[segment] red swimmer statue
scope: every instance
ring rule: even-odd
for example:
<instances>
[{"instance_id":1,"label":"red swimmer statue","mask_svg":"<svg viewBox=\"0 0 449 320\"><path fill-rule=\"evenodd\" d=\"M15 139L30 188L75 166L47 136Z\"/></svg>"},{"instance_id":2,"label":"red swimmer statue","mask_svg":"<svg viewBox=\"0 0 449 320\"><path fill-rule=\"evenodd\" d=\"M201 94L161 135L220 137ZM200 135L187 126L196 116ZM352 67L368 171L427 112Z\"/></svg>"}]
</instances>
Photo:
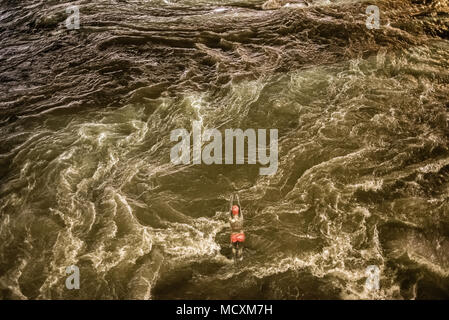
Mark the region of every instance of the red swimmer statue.
<instances>
[{"instance_id":1,"label":"red swimmer statue","mask_svg":"<svg viewBox=\"0 0 449 320\"><path fill-rule=\"evenodd\" d=\"M236 205L233 203L234 197L231 197L230 206L230 219L229 219L231 230L231 239L232 251L234 260L243 260L243 243L245 240L245 235L243 231L243 216L238 195L236 197L238 204Z\"/></svg>"}]
</instances>

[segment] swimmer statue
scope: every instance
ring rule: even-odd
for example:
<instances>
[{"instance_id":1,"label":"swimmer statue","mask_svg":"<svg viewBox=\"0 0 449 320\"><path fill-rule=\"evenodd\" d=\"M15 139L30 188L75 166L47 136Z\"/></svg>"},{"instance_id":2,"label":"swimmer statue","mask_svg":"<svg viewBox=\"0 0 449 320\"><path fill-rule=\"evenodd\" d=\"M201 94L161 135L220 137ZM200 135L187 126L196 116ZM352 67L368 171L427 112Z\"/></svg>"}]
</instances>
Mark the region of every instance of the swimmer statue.
<instances>
[{"instance_id":1,"label":"swimmer statue","mask_svg":"<svg viewBox=\"0 0 449 320\"><path fill-rule=\"evenodd\" d=\"M238 195L236 195L237 204L234 204L234 196L231 196L230 203L230 216L229 220L231 229L231 241L233 257L235 261L243 259L243 243L245 240L245 235L243 231L243 216Z\"/></svg>"}]
</instances>

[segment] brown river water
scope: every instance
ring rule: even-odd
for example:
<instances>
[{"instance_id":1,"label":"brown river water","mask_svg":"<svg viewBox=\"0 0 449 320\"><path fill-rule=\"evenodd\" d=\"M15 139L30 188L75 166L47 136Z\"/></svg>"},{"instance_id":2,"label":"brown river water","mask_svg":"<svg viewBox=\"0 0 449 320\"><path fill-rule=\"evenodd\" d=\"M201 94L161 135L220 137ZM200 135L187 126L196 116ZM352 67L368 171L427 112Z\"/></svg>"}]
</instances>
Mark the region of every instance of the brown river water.
<instances>
[{"instance_id":1,"label":"brown river water","mask_svg":"<svg viewBox=\"0 0 449 320\"><path fill-rule=\"evenodd\" d=\"M449 299L449 2L441 0L329 0L288 1L224 0L20 1L1 0L0 11L0 299ZM259 175L259 164L227 165L175 165L170 162L170 131L179 128L191 129L192 120L201 121L203 128L277 128L279 133L279 165L275 175ZM245 214L245 260L234 264L229 245L228 199L238 191ZM366 292L366 268L372 264L380 270L380 287L376 292ZM80 267L80 290L68 290L65 285L67 266ZM68 5L79 5L80 29L68 30L65 24ZM379 6L381 29L366 28L366 6Z\"/></svg>"}]
</instances>

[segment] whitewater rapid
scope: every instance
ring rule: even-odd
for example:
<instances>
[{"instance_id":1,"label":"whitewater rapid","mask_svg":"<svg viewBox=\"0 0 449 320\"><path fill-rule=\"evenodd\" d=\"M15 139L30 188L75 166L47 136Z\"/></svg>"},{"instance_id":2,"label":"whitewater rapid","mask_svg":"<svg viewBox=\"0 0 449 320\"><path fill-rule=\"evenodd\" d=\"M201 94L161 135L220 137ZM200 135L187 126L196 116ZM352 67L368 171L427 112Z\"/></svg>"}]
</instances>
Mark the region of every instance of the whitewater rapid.
<instances>
[{"instance_id":1,"label":"whitewater rapid","mask_svg":"<svg viewBox=\"0 0 449 320\"><path fill-rule=\"evenodd\" d=\"M262 10L263 1L80 1L82 29L72 33L64 29L64 4L57 1L29 1L22 7L9 3L1 4L1 87L4 94L0 106L0 298L5 299L245 299L386 299L447 298L449 293L449 131L447 2L413 5L407 1L379 1L385 26L379 30L366 30L364 1L309 1L309 5L283 6L274 10ZM275 128L279 130L279 168L274 176L259 175L259 165L175 165L170 162L171 130L192 127L192 121L200 121L204 128ZM228 215L228 199L238 191L245 211L245 261L237 267L230 258ZM376 265L382 274L379 292L365 291L366 267ZM81 277L80 290L66 290L66 267L78 265Z\"/></svg>"}]
</instances>

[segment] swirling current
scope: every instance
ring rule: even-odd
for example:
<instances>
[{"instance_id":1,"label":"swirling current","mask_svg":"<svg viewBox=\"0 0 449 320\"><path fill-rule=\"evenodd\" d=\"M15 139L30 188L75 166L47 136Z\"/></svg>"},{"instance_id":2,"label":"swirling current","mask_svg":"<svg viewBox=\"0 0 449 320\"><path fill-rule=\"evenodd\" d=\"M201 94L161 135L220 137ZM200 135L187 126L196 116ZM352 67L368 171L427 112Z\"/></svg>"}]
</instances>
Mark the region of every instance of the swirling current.
<instances>
[{"instance_id":1,"label":"swirling current","mask_svg":"<svg viewBox=\"0 0 449 320\"><path fill-rule=\"evenodd\" d=\"M449 299L449 2L445 0L167 0L0 1L0 299ZM275 128L279 130L279 166L275 175L259 175L259 165L174 165L170 160L170 131L190 127L195 119L205 128ZM245 259L236 266L229 255L228 199L238 191L245 214ZM80 267L80 290L66 290L66 267L73 265ZM367 266L379 267L380 283L378 291L367 292L365 284ZM380 28L368 29L366 7L375 4L380 10ZM66 28L67 6L79 6L80 29Z\"/></svg>"}]
</instances>

